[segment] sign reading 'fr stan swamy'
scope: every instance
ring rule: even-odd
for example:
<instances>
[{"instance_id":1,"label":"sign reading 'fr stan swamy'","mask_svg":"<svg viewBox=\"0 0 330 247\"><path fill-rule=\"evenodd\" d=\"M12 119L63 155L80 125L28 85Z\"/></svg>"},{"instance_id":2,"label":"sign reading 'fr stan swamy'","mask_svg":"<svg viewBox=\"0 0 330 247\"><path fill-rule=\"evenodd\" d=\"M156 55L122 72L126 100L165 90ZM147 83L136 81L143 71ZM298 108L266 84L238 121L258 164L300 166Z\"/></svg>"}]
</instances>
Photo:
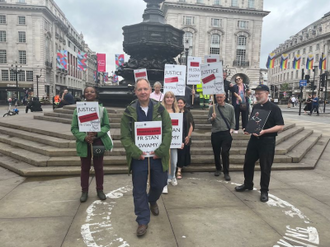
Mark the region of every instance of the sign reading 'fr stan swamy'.
<instances>
[{"instance_id":1,"label":"sign reading 'fr stan swamy'","mask_svg":"<svg viewBox=\"0 0 330 247\"><path fill-rule=\"evenodd\" d=\"M134 70L135 83L138 79L144 79L148 80L147 70L145 68L143 69Z\"/></svg>"},{"instance_id":2,"label":"sign reading 'fr stan swamy'","mask_svg":"<svg viewBox=\"0 0 330 247\"><path fill-rule=\"evenodd\" d=\"M186 70L186 66L182 65L165 64L164 77L164 95L167 91L171 91L177 96L184 96L185 94L185 90Z\"/></svg>"},{"instance_id":3,"label":"sign reading 'fr stan swamy'","mask_svg":"<svg viewBox=\"0 0 330 247\"><path fill-rule=\"evenodd\" d=\"M203 94L207 95L224 93L223 72L222 64L221 62L219 63L203 64L201 67L202 84L203 90Z\"/></svg>"},{"instance_id":4,"label":"sign reading 'fr stan swamy'","mask_svg":"<svg viewBox=\"0 0 330 247\"><path fill-rule=\"evenodd\" d=\"M196 85L200 83L201 77L201 58L199 57L194 57L188 56L188 60L187 79L187 85Z\"/></svg>"},{"instance_id":5,"label":"sign reading 'fr stan swamy'","mask_svg":"<svg viewBox=\"0 0 330 247\"><path fill-rule=\"evenodd\" d=\"M162 122L160 121L147 121L145 122L135 122L135 145L141 150L146 153L145 157L150 157L155 155L149 153L154 151L161 145L162 141Z\"/></svg>"},{"instance_id":6,"label":"sign reading 'fr stan swamy'","mask_svg":"<svg viewBox=\"0 0 330 247\"><path fill-rule=\"evenodd\" d=\"M183 113L170 113L170 115L172 123L172 139L171 143L170 148L181 148L182 143L183 127Z\"/></svg>"},{"instance_id":7,"label":"sign reading 'fr stan swamy'","mask_svg":"<svg viewBox=\"0 0 330 247\"><path fill-rule=\"evenodd\" d=\"M79 132L100 132L101 130L100 124L99 111L98 102L77 102L76 104L78 120L79 128Z\"/></svg>"}]
</instances>

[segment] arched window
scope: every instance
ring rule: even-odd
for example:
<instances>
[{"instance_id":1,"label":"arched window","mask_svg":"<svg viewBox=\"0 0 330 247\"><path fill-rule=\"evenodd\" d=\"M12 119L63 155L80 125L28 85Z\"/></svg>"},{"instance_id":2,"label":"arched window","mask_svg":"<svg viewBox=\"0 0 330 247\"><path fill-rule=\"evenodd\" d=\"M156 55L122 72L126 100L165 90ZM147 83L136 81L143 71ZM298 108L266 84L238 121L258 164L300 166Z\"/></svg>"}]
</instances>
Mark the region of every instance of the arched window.
<instances>
[{"instance_id":1,"label":"arched window","mask_svg":"<svg viewBox=\"0 0 330 247\"><path fill-rule=\"evenodd\" d=\"M246 48L247 38L245 36L241 35L239 36L238 37L237 43L236 58L236 62L237 66L248 66L248 64L246 62Z\"/></svg>"},{"instance_id":2,"label":"arched window","mask_svg":"<svg viewBox=\"0 0 330 247\"><path fill-rule=\"evenodd\" d=\"M214 34L212 35L211 36L210 53L211 54L220 54L220 35L216 34Z\"/></svg>"}]
</instances>

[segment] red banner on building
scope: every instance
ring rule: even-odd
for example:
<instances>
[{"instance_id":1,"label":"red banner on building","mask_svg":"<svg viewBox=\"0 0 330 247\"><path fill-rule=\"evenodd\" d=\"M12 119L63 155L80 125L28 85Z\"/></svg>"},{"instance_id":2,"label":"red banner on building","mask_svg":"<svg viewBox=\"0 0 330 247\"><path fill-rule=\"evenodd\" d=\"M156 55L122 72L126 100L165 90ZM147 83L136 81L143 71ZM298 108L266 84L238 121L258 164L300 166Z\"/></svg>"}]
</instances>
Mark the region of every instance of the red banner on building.
<instances>
[{"instance_id":1,"label":"red banner on building","mask_svg":"<svg viewBox=\"0 0 330 247\"><path fill-rule=\"evenodd\" d=\"M97 55L98 71L99 72L106 72L106 54L102 54L98 53Z\"/></svg>"}]
</instances>

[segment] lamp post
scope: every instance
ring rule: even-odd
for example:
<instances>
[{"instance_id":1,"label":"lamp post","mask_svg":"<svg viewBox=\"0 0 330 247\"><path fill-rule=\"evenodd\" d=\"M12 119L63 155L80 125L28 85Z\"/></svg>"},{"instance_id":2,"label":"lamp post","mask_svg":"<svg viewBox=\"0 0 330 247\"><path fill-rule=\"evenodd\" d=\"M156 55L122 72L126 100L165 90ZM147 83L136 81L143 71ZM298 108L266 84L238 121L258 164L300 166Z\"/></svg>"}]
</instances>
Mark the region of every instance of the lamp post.
<instances>
[{"instance_id":1,"label":"lamp post","mask_svg":"<svg viewBox=\"0 0 330 247\"><path fill-rule=\"evenodd\" d=\"M42 69L40 69L40 75L36 75L37 85L37 97L39 101L39 88L38 85L39 87L38 82L39 78L43 77L42 76Z\"/></svg>"},{"instance_id":2,"label":"lamp post","mask_svg":"<svg viewBox=\"0 0 330 247\"><path fill-rule=\"evenodd\" d=\"M316 65L314 66L312 67L314 67L313 70L314 74L313 77L312 92L312 97L314 95L314 91L315 81L315 76L316 68L319 66Z\"/></svg>"},{"instance_id":3,"label":"lamp post","mask_svg":"<svg viewBox=\"0 0 330 247\"><path fill-rule=\"evenodd\" d=\"M13 63L11 66L10 72L15 73L16 77L16 100L15 105L17 105L18 104L19 96L18 78L18 74L19 74L24 71L20 68L22 68L22 66L18 66L18 64L16 60L14 65Z\"/></svg>"},{"instance_id":4,"label":"lamp post","mask_svg":"<svg viewBox=\"0 0 330 247\"><path fill-rule=\"evenodd\" d=\"M184 42L185 58L186 71L186 75L185 86L187 86L188 69L188 63L189 47L189 41L187 38ZM194 99L194 95L192 95L192 104L193 106ZM194 87L193 85L193 89L194 91Z\"/></svg>"}]
</instances>

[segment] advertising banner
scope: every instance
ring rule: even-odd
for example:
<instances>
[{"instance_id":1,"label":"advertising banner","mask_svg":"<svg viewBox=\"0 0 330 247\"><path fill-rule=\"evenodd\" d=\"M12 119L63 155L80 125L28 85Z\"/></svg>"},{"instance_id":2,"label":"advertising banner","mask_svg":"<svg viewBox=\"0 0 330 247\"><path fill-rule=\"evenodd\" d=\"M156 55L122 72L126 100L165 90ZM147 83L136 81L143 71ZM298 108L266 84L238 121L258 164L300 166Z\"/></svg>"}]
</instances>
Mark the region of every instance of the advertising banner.
<instances>
[{"instance_id":1,"label":"advertising banner","mask_svg":"<svg viewBox=\"0 0 330 247\"><path fill-rule=\"evenodd\" d=\"M219 63L202 64L201 68L202 84L203 90L203 94L207 95L224 93L223 72L222 64L221 62Z\"/></svg>"},{"instance_id":2,"label":"advertising banner","mask_svg":"<svg viewBox=\"0 0 330 247\"><path fill-rule=\"evenodd\" d=\"M147 121L145 122L135 122L135 145L141 150L146 153L145 157L151 157L155 155L149 154L154 151L161 145L162 141L162 122L160 121Z\"/></svg>"},{"instance_id":3,"label":"advertising banner","mask_svg":"<svg viewBox=\"0 0 330 247\"><path fill-rule=\"evenodd\" d=\"M196 85L200 83L201 77L201 58L199 57L194 57L188 56L188 61L187 80L187 85Z\"/></svg>"},{"instance_id":4,"label":"advertising banner","mask_svg":"<svg viewBox=\"0 0 330 247\"><path fill-rule=\"evenodd\" d=\"M172 139L170 148L181 148L182 143L183 127L183 113L170 113L170 115L172 123Z\"/></svg>"},{"instance_id":5,"label":"advertising banner","mask_svg":"<svg viewBox=\"0 0 330 247\"><path fill-rule=\"evenodd\" d=\"M66 50L58 50L57 53L57 68L67 70L68 58L68 54Z\"/></svg>"},{"instance_id":6,"label":"advertising banner","mask_svg":"<svg viewBox=\"0 0 330 247\"><path fill-rule=\"evenodd\" d=\"M82 71L86 71L87 69L87 53L82 52L78 52L78 69Z\"/></svg>"},{"instance_id":7,"label":"advertising banner","mask_svg":"<svg viewBox=\"0 0 330 247\"><path fill-rule=\"evenodd\" d=\"M119 67L123 65L125 61L125 59L124 54L115 54L115 58L116 70L120 69Z\"/></svg>"},{"instance_id":8,"label":"advertising banner","mask_svg":"<svg viewBox=\"0 0 330 247\"><path fill-rule=\"evenodd\" d=\"M164 95L167 91L171 91L177 96L184 96L185 94L185 90L186 70L186 66L182 65L165 64L164 77Z\"/></svg>"},{"instance_id":9,"label":"advertising banner","mask_svg":"<svg viewBox=\"0 0 330 247\"><path fill-rule=\"evenodd\" d=\"M101 131L99 115L99 111L98 102L77 102L76 104L79 128L79 132L99 132Z\"/></svg>"},{"instance_id":10,"label":"advertising banner","mask_svg":"<svg viewBox=\"0 0 330 247\"><path fill-rule=\"evenodd\" d=\"M106 54L103 54L97 53L97 60L98 68L98 72L106 72Z\"/></svg>"}]
</instances>

